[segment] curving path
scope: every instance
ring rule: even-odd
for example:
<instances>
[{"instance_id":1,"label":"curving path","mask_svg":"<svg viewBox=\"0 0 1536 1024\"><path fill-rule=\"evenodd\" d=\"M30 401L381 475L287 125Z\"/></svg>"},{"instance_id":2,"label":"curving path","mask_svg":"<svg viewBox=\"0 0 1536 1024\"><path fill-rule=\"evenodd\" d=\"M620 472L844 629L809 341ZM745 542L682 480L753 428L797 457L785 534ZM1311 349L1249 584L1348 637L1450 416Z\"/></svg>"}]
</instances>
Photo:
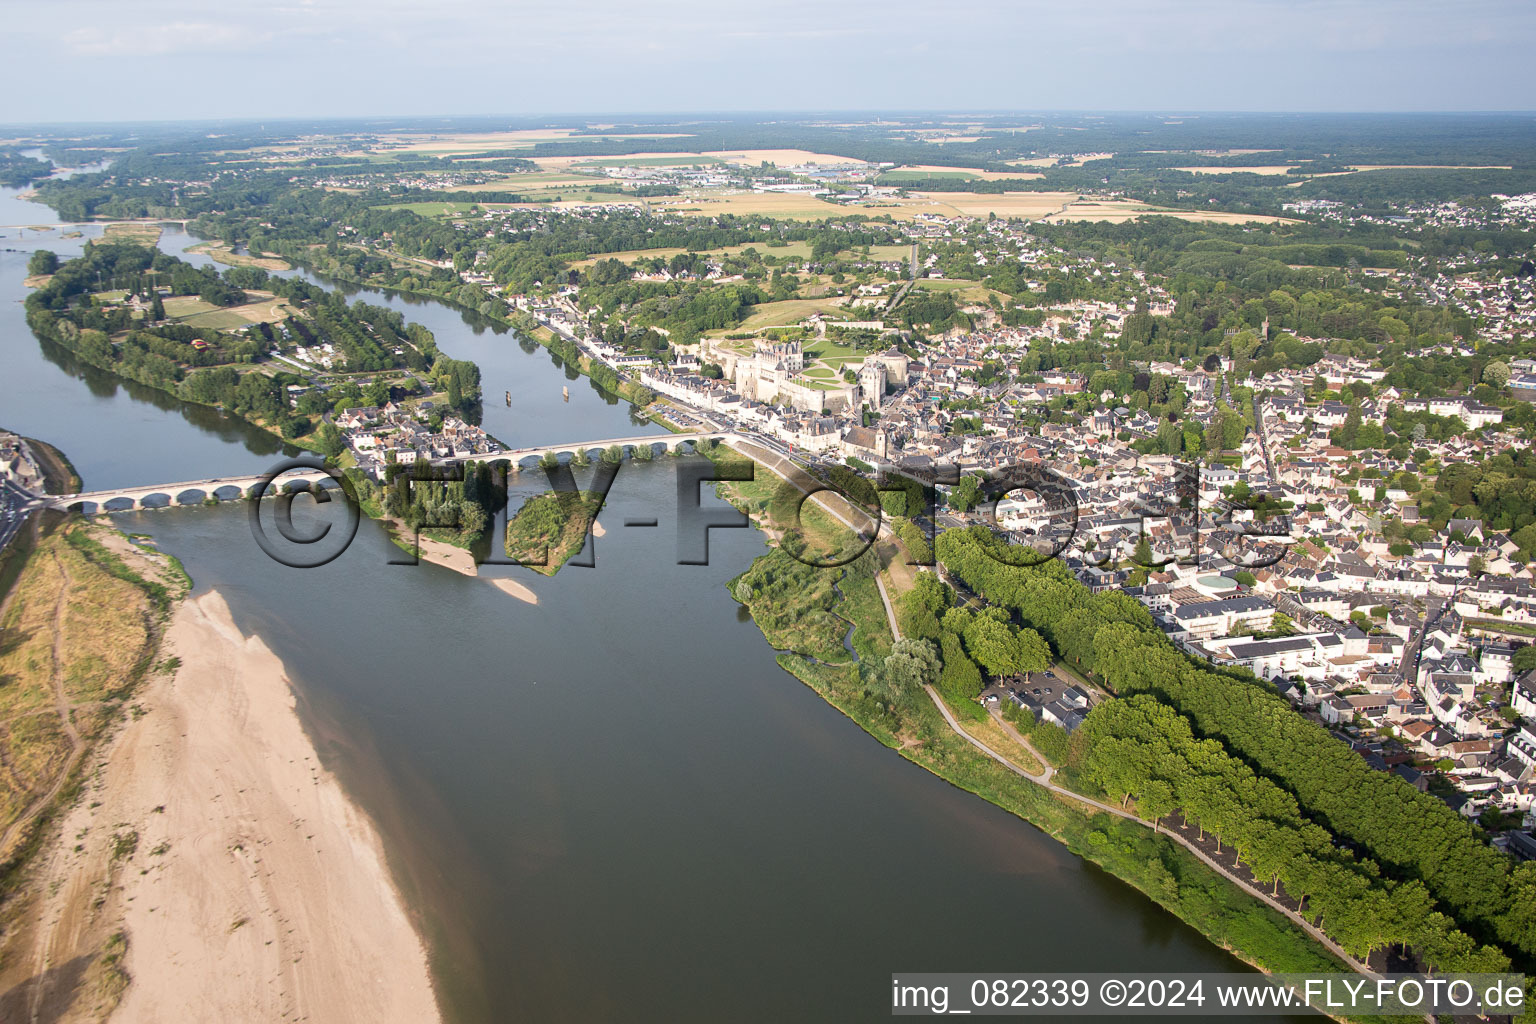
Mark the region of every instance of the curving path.
<instances>
[{"instance_id":1,"label":"curving path","mask_svg":"<svg viewBox=\"0 0 1536 1024\"><path fill-rule=\"evenodd\" d=\"M1123 809L1089 798L1051 781L1056 770L1013 726L994 713L993 717L1020 742L1023 748L1031 753L1042 766L1041 774L1026 771L964 730L932 686L924 686L948 726L961 738L1010 771L1062 797L1135 823L1179 843L1217 873L1282 914L1358 973L1373 979L1381 977L1367 965L1357 961L1319 928L1263 890L1256 888L1183 836L1171 830L1167 832ZM894 641L901 638L898 622L881 574L877 573L875 579L886 613ZM742 452L785 479L790 478L776 466L752 453ZM850 528L854 525L824 502L817 503ZM883 520L880 528L888 529Z\"/></svg>"},{"instance_id":2,"label":"curving path","mask_svg":"<svg viewBox=\"0 0 1536 1024\"><path fill-rule=\"evenodd\" d=\"M1045 767L1043 774L1037 775L1026 772L976 738L964 731L932 686L924 686L946 722L955 733L989 757L1016 774L1061 796L1151 829L1156 833L1178 842L1211 868L1244 890L1284 915L1355 971L1373 979L1380 978L1379 974L1350 955L1320 929L1261 889L1257 889L1183 836L1173 831L1163 832L1156 826L1123 809L1090 798L1050 781L1053 771L1043 757L1026 744Z\"/></svg>"},{"instance_id":3,"label":"curving path","mask_svg":"<svg viewBox=\"0 0 1536 1024\"><path fill-rule=\"evenodd\" d=\"M53 801L65 784L83 752L82 740L72 717L77 705L71 704L64 685L63 630L69 591L74 582L55 552L53 556L62 577L56 601L52 626L53 638L53 660L51 684L54 707L50 710L59 718L61 729L69 744L69 751L50 788L32 800L20 816L0 834L0 856L7 851L14 836L38 817ZM40 709L32 714L47 713L50 709Z\"/></svg>"}]
</instances>

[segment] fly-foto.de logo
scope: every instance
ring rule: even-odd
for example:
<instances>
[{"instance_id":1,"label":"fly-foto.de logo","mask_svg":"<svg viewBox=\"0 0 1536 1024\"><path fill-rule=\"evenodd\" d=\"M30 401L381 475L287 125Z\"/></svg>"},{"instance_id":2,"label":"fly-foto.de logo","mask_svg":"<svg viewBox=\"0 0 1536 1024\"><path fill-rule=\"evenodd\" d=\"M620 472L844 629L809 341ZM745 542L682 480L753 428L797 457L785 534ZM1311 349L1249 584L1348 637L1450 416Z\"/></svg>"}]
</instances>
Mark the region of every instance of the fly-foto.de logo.
<instances>
[{"instance_id":1,"label":"fly-foto.de logo","mask_svg":"<svg viewBox=\"0 0 1536 1024\"><path fill-rule=\"evenodd\" d=\"M1213 554L1244 570L1279 563L1293 540L1288 503L1262 493L1225 494L1203 485L1199 466L1177 463L1160 472L1124 473L1121 502L1115 508L1083 507L1078 482L1048 463L1033 460L966 474L955 463L881 464L870 474L847 466L783 464L772 471L771 497L757 499L755 510L770 514L784 550L809 566L834 568L850 564L906 519L926 542L908 552L911 564L932 566L937 536L949 529L985 526L997 541L984 547L991 558L1026 567L1069 556L1096 567L1129 564L1153 571L1172 564L1197 565ZM417 551L424 527L492 541L476 546L478 564L548 566L548 546L515 557L503 553L510 523L519 513L509 499L509 478L524 471L506 460L448 464L419 463L388 467L380 481L330 467L318 458L299 458L276 465L251 492L249 516L254 539L267 555L287 567L312 568L331 563L352 545L366 501L370 514L389 518L415 536ZM666 516L674 524L678 565L708 565L710 529L749 527L747 512L705 502L704 484L755 483L770 470L752 461L683 457L675 461L675 502L649 516L626 516L625 527L658 527ZM577 498L586 521L580 554L566 564L596 567L592 525L621 477L622 458L602 458L585 468L554 459L540 465L549 493ZM833 551L812 543L805 516L809 502L844 535ZM312 506L296 522L296 502ZM417 565L415 556L404 556L391 564ZM284 479L299 470L309 479Z\"/></svg>"}]
</instances>

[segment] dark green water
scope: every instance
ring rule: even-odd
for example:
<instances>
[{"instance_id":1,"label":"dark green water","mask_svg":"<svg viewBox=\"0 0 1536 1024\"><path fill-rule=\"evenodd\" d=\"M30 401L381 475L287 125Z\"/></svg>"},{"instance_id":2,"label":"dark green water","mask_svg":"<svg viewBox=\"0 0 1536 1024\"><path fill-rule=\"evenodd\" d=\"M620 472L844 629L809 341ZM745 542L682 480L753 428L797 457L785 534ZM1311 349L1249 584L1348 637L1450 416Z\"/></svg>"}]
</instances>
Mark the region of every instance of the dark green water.
<instances>
[{"instance_id":1,"label":"dark green water","mask_svg":"<svg viewBox=\"0 0 1536 1024\"><path fill-rule=\"evenodd\" d=\"M675 461L625 465L610 495L594 569L568 567L552 580L516 570L540 595L535 607L445 569L385 565L399 553L367 522L349 552L321 570L286 570L257 551L240 508L170 510L119 517L124 529L147 532L185 561L198 586L224 592L242 629L264 636L302 683L306 714L327 758L378 816L439 951L451 1008L461 1020L842 1020L884 1017L889 974L897 970L1235 969L1231 960L1130 888L1079 861L1033 828L890 753L778 667L755 624L743 620L722 585L765 548L755 530L713 531L710 566L675 566ZM622 529L624 516L657 515L659 529Z\"/></svg>"}]
</instances>

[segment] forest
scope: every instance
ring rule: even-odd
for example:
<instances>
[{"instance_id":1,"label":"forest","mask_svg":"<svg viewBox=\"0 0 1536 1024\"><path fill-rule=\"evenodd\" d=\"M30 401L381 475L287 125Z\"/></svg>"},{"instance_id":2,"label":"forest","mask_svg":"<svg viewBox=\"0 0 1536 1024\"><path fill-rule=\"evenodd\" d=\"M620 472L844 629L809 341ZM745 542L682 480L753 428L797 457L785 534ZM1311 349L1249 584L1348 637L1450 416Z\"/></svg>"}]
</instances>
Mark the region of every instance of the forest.
<instances>
[{"instance_id":1,"label":"forest","mask_svg":"<svg viewBox=\"0 0 1536 1024\"><path fill-rule=\"evenodd\" d=\"M1390 945L1407 946L1423 964L1494 970L1509 961L1524 967L1536 962L1536 864L1518 865L1485 843L1476 825L1396 776L1374 770L1351 748L1299 714L1284 698L1246 672L1226 672L1191 660L1176 650L1135 600L1118 592L1091 595L1058 560L1026 568L1007 563L999 541L984 528L947 531L939 537L938 556L951 573L1022 628L1034 629L1049 642L1053 655L1104 683L1117 697L1095 708L1085 725L1084 776L1111 797L1146 799L1163 814L1176 811L1235 846L1258 875L1281 882L1344 946L1364 953ZM921 599L925 615L944 602L942 595Z\"/></svg>"}]
</instances>

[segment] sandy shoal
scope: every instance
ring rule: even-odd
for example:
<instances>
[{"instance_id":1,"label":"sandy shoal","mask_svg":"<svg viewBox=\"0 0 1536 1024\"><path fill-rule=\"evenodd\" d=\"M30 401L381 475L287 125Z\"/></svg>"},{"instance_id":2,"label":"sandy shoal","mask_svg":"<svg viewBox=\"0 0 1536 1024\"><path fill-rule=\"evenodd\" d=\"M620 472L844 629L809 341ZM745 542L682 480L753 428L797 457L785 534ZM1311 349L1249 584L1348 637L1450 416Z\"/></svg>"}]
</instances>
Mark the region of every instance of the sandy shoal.
<instances>
[{"instance_id":1,"label":"sandy shoal","mask_svg":"<svg viewBox=\"0 0 1536 1024\"><path fill-rule=\"evenodd\" d=\"M112 1021L216 1021L439 1022L424 948L389 877L379 836L367 816L352 803L333 774L322 767L295 711L295 698L281 662L258 637L242 637L217 591L181 605L167 634L166 654L181 658L175 676L157 675L142 696L145 713L129 722L110 752L100 797L104 820L134 823L140 837L134 863L150 866L122 874L130 984Z\"/></svg>"},{"instance_id":2,"label":"sandy shoal","mask_svg":"<svg viewBox=\"0 0 1536 1024\"><path fill-rule=\"evenodd\" d=\"M504 577L485 577L492 586L518 599L530 604L538 604L538 596L532 589L517 581Z\"/></svg>"},{"instance_id":3,"label":"sandy shoal","mask_svg":"<svg viewBox=\"0 0 1536 1024\"><path fill-rule=\"evenodd\" d=\"M418 556L421 561L441 566L468 576L483 578L497 589L529 604L538 604L538 596L530 587L518 581L505 577L480 576L477 565L471 552L465 549L426 537L416 538L418 545ZM593 533L597 536L603 536L602 528L594 523Z\"/></svg>"}]
</instances>

